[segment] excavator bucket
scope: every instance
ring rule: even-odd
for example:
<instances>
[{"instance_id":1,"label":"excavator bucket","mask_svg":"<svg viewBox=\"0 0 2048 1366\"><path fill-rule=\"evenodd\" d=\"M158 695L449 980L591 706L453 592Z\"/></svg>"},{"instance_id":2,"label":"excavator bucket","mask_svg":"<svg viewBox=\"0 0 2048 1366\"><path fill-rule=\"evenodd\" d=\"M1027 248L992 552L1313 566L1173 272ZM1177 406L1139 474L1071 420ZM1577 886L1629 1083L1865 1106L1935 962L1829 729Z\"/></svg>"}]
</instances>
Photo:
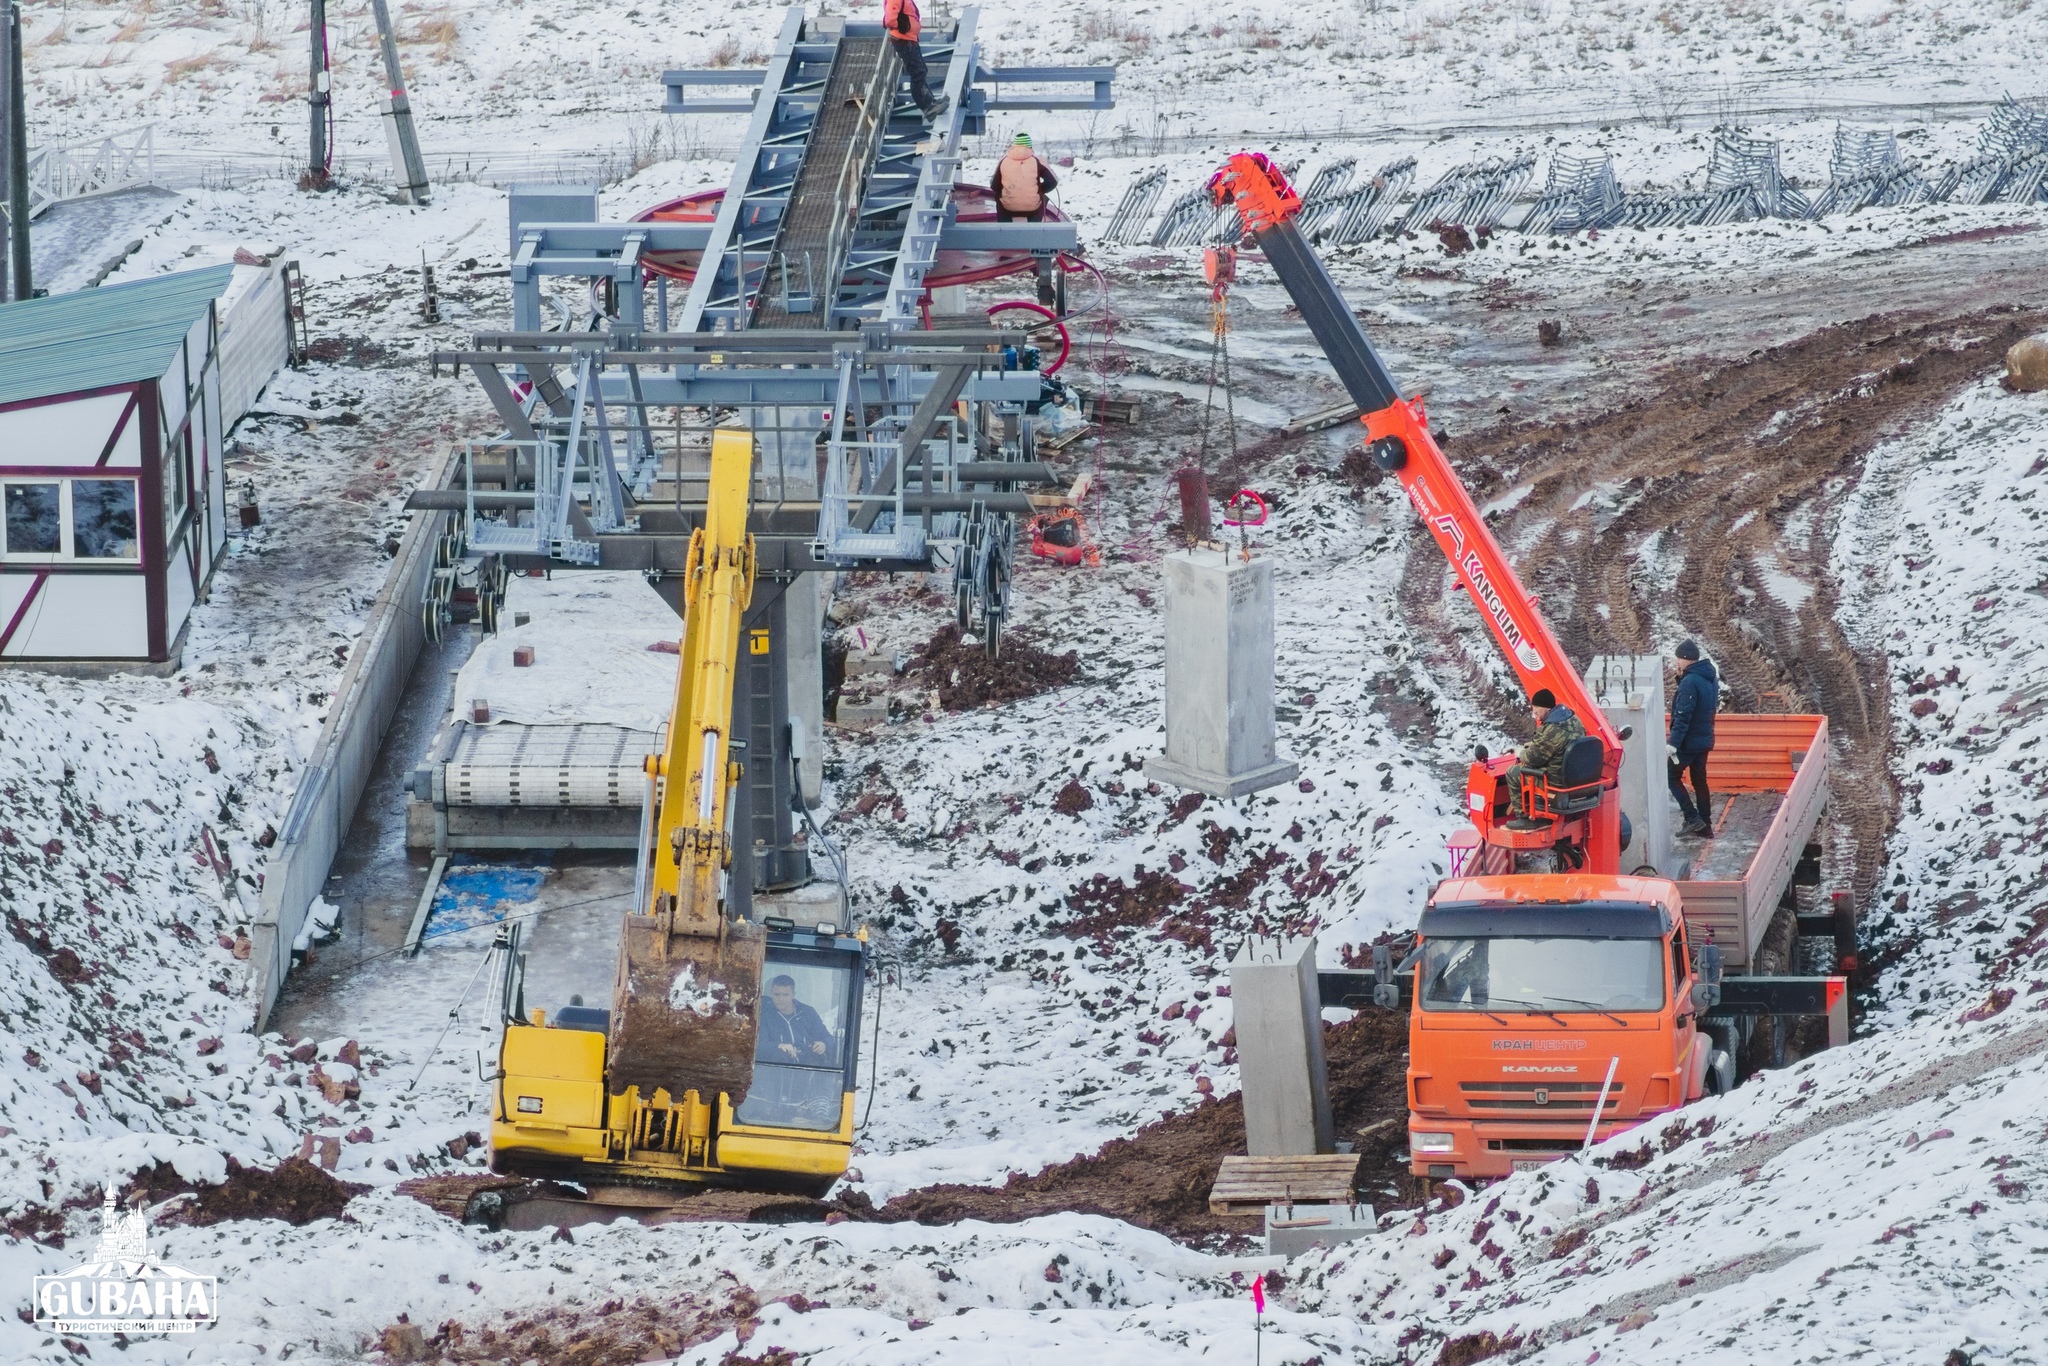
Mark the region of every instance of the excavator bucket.
<instances>
[{"instance_id":1,"label":"excavator bucket","mask_svg":"<svg viewBox=\"0 0 2048 1366\"><path fill-rule=\"evenodd\" d=\"M607 1054L607 1084L612 1095L636 1085L644 1100L661 1088L676 1100L692 1089L709 1103L722 1091L736 1108L745 1098L752 1082L766 933L758 924L728 923L722 936L667 933L654 916L629 915L624 924Z\"/></svg>"}]
</instances>

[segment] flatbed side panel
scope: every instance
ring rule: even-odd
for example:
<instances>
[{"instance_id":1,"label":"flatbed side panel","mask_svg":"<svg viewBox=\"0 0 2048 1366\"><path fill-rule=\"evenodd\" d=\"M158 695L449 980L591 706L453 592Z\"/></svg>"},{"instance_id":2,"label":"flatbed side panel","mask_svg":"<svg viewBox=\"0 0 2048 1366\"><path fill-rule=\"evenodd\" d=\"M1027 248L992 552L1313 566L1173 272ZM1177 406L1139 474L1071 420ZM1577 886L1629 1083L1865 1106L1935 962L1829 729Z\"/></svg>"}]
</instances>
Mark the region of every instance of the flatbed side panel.
<instances>
[{"instance_id":1,"label":"flatbed side panel","mask_svg":"<svg viewBox=\"0 0 2048 1366\"><path fill-rule=\"evenodd\" d=\"M1817 723L1806 733L1807 747L1767 833L1742 881L1745 891L1746 944L1752 951L1764 935L1789 884L1801 851L1815 829L1826 795L1829 764L1828 733L1825 718L1790 717L1761 719Z\"/></svg>"},{"instance_id":2,"label":"flatbed side panel","mask_svg":"<svg viewBox=\"0 0 2048 1366\"><path fill-rule=\"evenodd\" d=\"M1743 883L1734 881L1678 882L1691 943L1696 947L1711 943L1721 948L1725 970L1748 971L1751 946L1747 937Z\"/></svg>"},{"instance_id":3,"label":"flatbed side panel","mask_svg":"<svg viewBox=\"0 0 2048 1366\"><path fill-rule=\"evenodd\" d=\"M1788 792L1811 759L1818 755L1825 776L1828 736L1826 717L1817 715L1721 714L1715 718L1715 746L1708 760L1709 787L1717 793ZM1796 771L1792 756L1803 756Z\"/></svg>"}]
</instances>

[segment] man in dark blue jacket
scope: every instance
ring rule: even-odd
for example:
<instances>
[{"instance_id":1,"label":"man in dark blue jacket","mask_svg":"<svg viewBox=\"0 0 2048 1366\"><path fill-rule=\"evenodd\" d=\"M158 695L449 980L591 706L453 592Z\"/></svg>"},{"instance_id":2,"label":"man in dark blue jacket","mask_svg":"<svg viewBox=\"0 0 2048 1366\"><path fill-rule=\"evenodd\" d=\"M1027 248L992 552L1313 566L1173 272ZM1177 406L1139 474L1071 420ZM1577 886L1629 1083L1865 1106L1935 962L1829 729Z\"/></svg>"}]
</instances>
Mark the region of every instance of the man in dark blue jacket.
<instances>
[{"instance_id":1,"label":"man in dark blue jacket","mask_svg":"<svg viewBox=\"0 0 2048 1366\"><path fill-rule=\"evenodd\" d=\"M1683 836L1711 836L1712 807L1707 774L1707 759L1714 746L1714 721L1721 692L1713 662L1703 659L1696 643L1688 638L1674 650L1679 676L1670 711L1671 719L1667 740L1669 787L1684 816ZM1697 808L1681 780L1688 772L1697 801Z\"/></svg>"}]
</instances>

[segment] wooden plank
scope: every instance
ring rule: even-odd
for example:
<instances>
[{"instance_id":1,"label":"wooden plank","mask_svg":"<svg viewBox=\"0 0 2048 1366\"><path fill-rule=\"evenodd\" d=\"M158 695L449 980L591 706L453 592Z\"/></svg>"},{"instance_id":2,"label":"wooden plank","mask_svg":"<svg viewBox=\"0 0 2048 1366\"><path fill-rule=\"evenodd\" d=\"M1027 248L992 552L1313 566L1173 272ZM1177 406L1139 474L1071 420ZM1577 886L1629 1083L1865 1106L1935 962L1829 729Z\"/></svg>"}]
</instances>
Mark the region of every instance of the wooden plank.
<instances>
[{"instance_id":1,"label":"wooden plank","mask_svg":"<svg viewBox=\"0 0 2048 1366\"><path fill-rule=\"evenodd\" d=\"M1210 1195L1210 1210L1217 1214L1258 1214L1272 1203L1350 1203L1354 1200L1362 1156L1354 1153L1279 1157L1225 1156Z\"/></svg>"},{"instance_id":2,"label":"wooden plank","mask_svg":"<svg viewBox=\"0 0 2048 1366\"><path fill-rule=\"evenodd\" d=\"M1361 410L1357 402L1347 401L1292 418L1281 429L1281 435L1292 436L1327 429L1355 419L1361 416Z\"/></svg>"}]
</instances>

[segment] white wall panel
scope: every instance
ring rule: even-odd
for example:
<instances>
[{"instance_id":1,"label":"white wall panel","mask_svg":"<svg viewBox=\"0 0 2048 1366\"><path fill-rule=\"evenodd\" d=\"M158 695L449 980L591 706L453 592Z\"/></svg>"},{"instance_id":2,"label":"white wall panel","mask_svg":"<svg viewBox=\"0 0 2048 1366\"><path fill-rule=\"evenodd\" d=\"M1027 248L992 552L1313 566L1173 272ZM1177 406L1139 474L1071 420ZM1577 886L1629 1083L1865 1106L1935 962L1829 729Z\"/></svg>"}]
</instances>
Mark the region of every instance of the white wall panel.
<instances>
[{"instance_id":1,"label":"white wall panel","mask_svg":"<svg viewBox=\"0 0 2048 1366\"><path fill-rule=\"evenodd\" d=\"M127 393L116 393L0 413L0 470L10 466L91 466L96 462L132 396ZM109 463L133 467L140 461L140 419L132 417Z\"/></svg>"},{"instance_id":2,"label":"white wall panel","mask_svg":"<svg viewBox=\"0 0 2048 1366\"><path fill-rule=\"evenodd\" d=\"M144 659L148 654L147 593L143 574L50 574L4 652L8 658L75 658ZM0 626L11 618L32 576L0 575Z\"/></svg>"}]
</instances>

